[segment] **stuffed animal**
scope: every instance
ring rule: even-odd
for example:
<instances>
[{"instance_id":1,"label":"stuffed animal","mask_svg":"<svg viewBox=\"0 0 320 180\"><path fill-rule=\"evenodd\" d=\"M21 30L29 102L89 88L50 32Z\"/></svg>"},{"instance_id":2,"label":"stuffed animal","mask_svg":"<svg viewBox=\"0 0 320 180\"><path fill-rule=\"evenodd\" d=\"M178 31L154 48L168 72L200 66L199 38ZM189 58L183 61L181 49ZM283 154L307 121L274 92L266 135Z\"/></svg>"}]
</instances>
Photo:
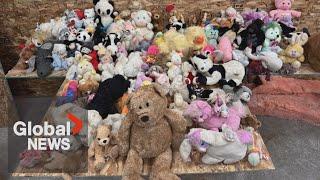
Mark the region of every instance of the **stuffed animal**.
<instances>
[{"instance_id":1,"label":"stuffed animal","mask_svg":"<svg viewBox=\"0 0 320 180\"><path fill-rule=\"evenodd\" d=\"M146 76L145 73L141 72L139 72L136 79L134 89L135 91L139 89L141 87L146 85L150 85L151 84L153 80L151 78Z\"/></svg>"},{"instance_id":2,"label":"stuffed animal","mask_svg":"<svg viewBox=\"0 0 320 180\"><path fill-rule=\"evenodd\" d=\"M258 9L245 9L242 14L243 20L244 18L245 26L246 27L247 27L251 24L256 20L259 19L263 21L265 22L263 23L267 23L271 22L272 19L270 18L268 13L266 11L256 8Z\"/></svg>"},{"instance_id":3,"label":"stuffed animal","mask_svg":"<svg viewBox=\"0 0 320 180\"><path fill-rule=\"evenodd\" d=\"M154 44L157 45L160 51L160 54L165 55L163 56L169 57L171 52L174 51L178 52L182 52L184 55L188 53L191 46L185 35L174 30L170 30L164 33L161 32L157 33L154 39Z\"/></svg>"},{"instance_id":4,"label":"stuffed animal","mask_svg":"<svg viewBox=\"0 0 320 180\"><path fill-rule=\"evenodd\" d=\"M78 31L77 38L77 44L76 42L77 50L79 51L83 54L89 55L91 52L94 46L93 41L93 36L94 32L91 32L86 29L81 29Z\"/></svg>"},{"instance_id":5,"label":"stuffed animal","mask_svg":"<svg viewBox=\"0 0 320 180\"><path fill-rule=\"evenodd\" d=\"M95 170L98 172L100 172L104 166L106 162L105 157L112 149L111 143L112 135L111 133L112 127L108 125L104 125L102 124L98 126L95 139L93 143L90 146L88 150L88 154L89 158L94 157L94 161L93 165Z\"/></svg>"},{"instance_id":6,"label":"stuffed animal","mask_svg":"<svg viewBox=\"0 0 320 180\"><path fill-rule=\"evenodd\" d=\"M78 95L78 82L75 80L69 80L64 86L61 94L57 99L56 106L59 106L67 103L71 103L75 101L77 99Z\"/></svg>"},{"instance_id":7,"label":"stuffed animal","mask_svg":"<svg viewBox=\"0 0 320 180\"><path fill-rule=\"evenodd\" d=\"M112 62L108 62L104 63L100 63L98 67L98 69L102 72L101 75L101 81L104 81L111 78L115 75L114 68L115 70L114 63Z\"/></svg>"},{"instance_id":8,"label":"stuffed animal","mask_svg":"<svg viewBox=\"0 0 320 180\"><path fill-rule=\"evenodd\" d=\"M25 46L21 51L19 55L19 59L17 63L9 72L11 74L18 74L22 72L25 72L28 67L28 63L34 55L36 51L36 48L33 46Z\"/></svg>"},{"instance_id":9,"label":"stuffed animal","mask_svg":"<svg viewBox=\"0 0 320 180\"><path fill-rule=\"evenodd\" d=\"M77 65L77 79L80 83L80 81L84 81L90 77L92 76L94 80L99 81L100 81L100 75L96 73L96 72L92 64L90 63L91 57L86 55L82 56L81 54L78 54L76 58L77 59L81 59L79 63Z\"/></svg>"},{"instance_id":10,"label":"stuffed animal","mask_svg":"<svg viewBox=\"0 0 320 180\"><path fill-rule=\"evenodd\" d=\"M84 78L79 81L79 85L78 88L80 93L85 96L90 95L96 92L99 86L100 76L99 74L93 74L89 73L89 75L87 74L85 74Z\"/></svg>"},{"instance_id":11,"label":"stuffed animal","mask_svg":"<svg viewBox=\"0 0 320 180\"><path fill-rule=\"evenodd\" d=\"M138 47L135 47L135 50L139 50L142 49L146 50L148 46L149 46L152 39L153 39L154 33L152 30L153 29L153 25L151 22L152 13L144 10L140 10L136 12L131 13L132 23L135 28L135 34L133 38L133 41L136 41L138 45Z\"/></svg>"},{"instance_id":12,"label":"stuffed animal","mask_svg":"<svg viewBox=\"0 0 320 180\"><path fill-rule=\"evenodd\" d=\"M237 45L239 46L239 50L243 50L248 47L250 47L251 48L253 53L255 53L257 47L262 45L265 39L265 34L262 29L264 23L261 19L257 19L251 23L247 28L239 33L236 40L237 40Z\"/></svg>"},{"instance_id":13,"label":"stuffed animal","mask_svg":"<svg viewBox=\"0 0 320 180\"><path fill-rule=\"evenodd\" d=\"M320 46L319 41L320 43L320 33L316 33L312 35L308 41L308 42L305 46L305 51L306 61L310 64L311 68L318 72L320 72L320 59L316 57L320 57L320 51L318 51L318 50Z\"/></svg>"},{"instance_id":14,"label":"stuffed animal","mask_svg":"<svg viewBox=\"0 0 320 180\"><path fill-rule=\"evenodd\" d=\"M85 9L84 12L84 17L85 15L83 22L84 27L86 28L93 25L93 26L97 26L96 25L94 21L95 17L95 12L94 8L90 8L92 9Z\"/></svg>"},{"instance_id":15,"label":"stuffed animal","mask_svg":"<svg viewBox=\"0 0 320 180\"><path fill-rule=\"evenodd\" d=\"M223 86L226 85L233 87L239 86L241 84L245 74L245 70L243 65L239 62L233 60L223 64L213 64L213 62L205 56L201 55L196 55L191 58L191 61L193 65L198 72L197 76L194 80L195 83L198 83L204 85L211 85L218 84L218 83Z\"/></svg>"},{"instance_id":16,"label":"stuffed animal","mask_svg":"<svg viewBox=\"0 0 320 180\"><path fill-rule=\"evenodd\" d=\"M93 0L93 4L95 5L95 14L96 12L95 23L97 24L98 28L104 32L106 32L109 27L114 20L114 19L118 14L119 13L114 10L114 5L113 1L109 0Z\"/></svg>"},{"instance_id":17,"label":"stuffed animal","mask_svg":"<svg viewBox=\"0 0 320 180\"><path fill-rule=\"evenodd\" d=\"M100 84L95 96L89 104L88 103L87 109L90 110L94 110L98 111L102 118L106 118L108 114L113 114L118 113L118 111L115 105L118 99L126 92L130 86L130 82L120 75L116 75L112 78L106 80L101 83Z\"/></svg>"},{"instance_id":18,"label":"stuffed animal","mask_svg":"<svg viewBox=\"0 0 320 180\"><path fill-rule=\"evenodd\" d=\"M242 16L238 11L237 13L237 10L232 7L228 7L225 11L225 15L226 15L229 20L230 18L230 20L235 22L242 26L244 25L244 20Z\"/></svg>"},{"instance_id":19,"label":"stuffed animal","mask_svg":"<svg viewBox=\"0 0 320 180\"><path fill-rule=\"evenodd\" d=\"M292 21L293 17L298 18L301 16L301 12L290 9L292 8L292 2L293 4L294 0L275 0L275 5L277 9L275 10L270 11L270 15L273 20L278 21L282 28L284 37L285 36L287 37L291 36L289 34L295 31L295 28Z\"/></svg>"},{"instance_id":20,"label":"stuffed animal","mask_svg":"<svg viewBox=\"0 0 320 180\"><path fill-rule=\"evenodd\" d=\"M252 60L261 61L264 68L265 68L273 72L275 72L281 69L283 64L282 60L278 57L278 54L272 51L263 51L261 52L256 56L252 54L252 49L249 48L249 47L244 50L244 51L247 57Z\"/></svg>"},{"instance_id":21,"label":"stuffed animal","mask_svg":"<svg viewBox=\"0 0 320 180\"><path fill-rule=\"evenodd\" d=\"M115 33L111 33L106 36L103 44L109 52L110 52L114 62L115 62L117 58L118 48L118 44L120 41L120 35Z\"/></svg>"},{"instance_id":22,"label":"stuffed animal","mask_svg":"<svg viewBox=\"0 0 320 180\"><path fill-rule=\"evenodd\" d=\"M168 76L171 81L176 77L176 76L181 75L182 71L181 68L182 61L181 59L183 55L176 52L174 50L171 54L171 61L166 64L168 68L169 68L167 74L168 72Z\"/></svg>"},{"instance_id":23,"label":"stuffed animal","mask_svg":"<svg viewBox=\"0 0 320 180\"><path fill-rule=\"evenodd\" d=\"M141 88L130 96L128 100L128 104L129 112L126 119L121 126L118 134L120 155L127 157L124 167L122 179L137 179L141 178L143 163L143 159L155 158L150 176L156 179L180 179L177 175L173 174L170 169L172 161L172 147L178 147L184 135L186 128L186 124L184 118L178 114L167 108L167 98L160 85L156 84L152 84Z\"/></svg>"},{"instance_id":24,"label":"stuffed animal","mask_svg":"<svg viewBox=\"0 0 320 180\"><path fill-rule=\"evenodd\" d=\"M102 118L99 113L100 112L98 112L94 110L88 110L88 142L89 148L90 146L94 140L94 136L96 133L96 131L98 127L98 125L100 125L103 119Z\"/></svg>"},{"instance_id":25,"label":"stuffed animal","mask_svg":"<svg viewBox=\"0 0 320 180\"><path fill-rule=\"evenodd\" d=\"M235 48L232 52L232 59L238 61L245 67L247 67L249 64L249 59L245 54L243 51L236 49Z\"/></svg>"},{"instance_id":26,"label":"stuffed animal","mask_svg":"<svg viewBox=\"0 0 320 180\"><path fill-rule=\"evenodd\" d=\"M144 62L141 56L141 52L137 51L129 54L127 63L125 64L123 68L124 74L127 77L131 77L129 78L136 77L141 70L143 68L141 68Z\"/></svg>"},{"instance_id":27,"label":"stuffed animal","mask_svg":"<svg viewBox=\"0 0 320 180\"><path fill-rule=\"evenodd\" d=\"M281 52L279 58L286 64L291 64L295 69L299 69L301 67L301 63L305 61L304 50L303 45L305 45L306 44L308 40L307 36L304 38L302 39L298 37L300 36L294 35L292 38L291 42L285 50Z\"/></svg>"},{"instance_id":28,"label":"stuffed animal","mask_svg":"<svg viewBox=\"0 0 320 180\"><path fill-rule=\"evenodd\" d=\"M211 24L207 24L209 25L206 25L204 29L205 31L206 36L208 44L212 45L212 46L216 47L218 43L217 42L217 41L219 37L219 31L216 27Z\"/></svg>"},{"instance_id":29,"label":"stuffed animal","mask_svg":"<svg viewBox=\"0 0 320 180\"><path fill-rule=\"evenodd\" d=\"M206 46L207 42L206 35L202 27L198 26L191 26L186 29L185 35L187 39L188 43L190 46L194 51L198 51L202 49Z\"/></svg>"},{"instance_id":30,"label":"stuffed animal","mask_svg":"<svg viewBox=\"0 0 320 180\"><path fill-rule=\"evenodd\" d=\"M183 15L180 15L180 16L179 20L175 15L171 17L170 16L169 23L166 27L167 30L172 29L173 29L180 33L184 33L186 28L187 28Z\"/></svg>"},{"instance_id":31,"label":"stuffed animal","mask_svg":"<svg viewBox=\"0 0 320 180\"><path fill-rule=\"evenodd\" d=\"M232 59L233 46L232 44L236 37L236 33L232 31L228 31L221 37L216 51L215 50L216 55L215 62L219 63L221 62L225 63L231 61Z\"/></svg>"},{"instance_id":32,"label":"stuffed animal","mask_svg":"<svg viewBox=\"0 0 320 180\"><path fill-rule=\"evenodd\" d=\"M105 124L108 125L112 126L112 134L116 136L117 135L122 123L126 116L122 114L110 114L112 115L108 115L108 116L104 121Z\"/></svg>"},{"instance_id":33,"label":"stuffed animal","mask_svg":"<svg viewBox=\"0 0 320 180\"><path fill-rule=\"evenodd\" d=\"M206 130L205 129L195 128L191 129L186 138L182 143L180 147L180 154L182 159L186 162L190 162L191 160L190 156L193 146L200 152L205 153L202 158L202 162L209 165L213 164L217 164L221 162L225 164L232 164L237 162L243 159L246 155L247 150L250 143L252 143L252 133L243 130L236 132L232 130L228 127L225 124L222 128L222 132Z\"/></svg>"},{"instance_id":34,"label":"stuffed animal","mask_svg":"<svg viewBox=\"0 0 320 180\"><path fill-rule=\"evenodd\" d=\"M63 70L67 70L68 66L67 65L67 61L66 63L65 59L67 55L67 49L65 44L54 44L53 50L52 52L52 56L53 60L52 65L55 71Z\"/></svg>"},{"instance_id":35,"label":"stuffed animal","mask_svg":"<svg viewBox=\"0 0 320 180\"><path fill-rule=\"evenodd\" d=\"M52 71L52 67L51 65L53 60L52 57L52 53L54 45L54 42L46 42L43 44L37 49L36 58L37 75L40 77L45 77L49 75Z\"/></svg>"},{"instance_id":36,"label":"stuffed animal","mask_svg":"<svg viewBox=\"0 0 320 180\"><path fill-rule=\"evenodd\" d=\"M239 129L240 121L241 121L241 117L243 117L243 109L239 109L231 107L227 109L227 114L222 111L225 111L227 107L220 97L217 97L217 99L213 107L210 106L207 102L199 100L193 101L188 107L184 113L184 116L191 119L198 124L203 128L215 131L218 131L222 126L224 124L228 125L231 129L235 131Z\"/></svg>"},{"instance_id":37,"label":"stuffed animal","mask_svg":"<svg viewBox=\"0 0 320 180\"><path fill-rule=\"evenodd\" d=\"M282 37L281 39L282 33L282 29L279 23L275 22L271 22L263 26L263 30L265 33L265 42L264 40L262 51L269 51L273 50L273 51L277 52L280 47L277 45L280 44Z\"/></svg>"}]
</instances>

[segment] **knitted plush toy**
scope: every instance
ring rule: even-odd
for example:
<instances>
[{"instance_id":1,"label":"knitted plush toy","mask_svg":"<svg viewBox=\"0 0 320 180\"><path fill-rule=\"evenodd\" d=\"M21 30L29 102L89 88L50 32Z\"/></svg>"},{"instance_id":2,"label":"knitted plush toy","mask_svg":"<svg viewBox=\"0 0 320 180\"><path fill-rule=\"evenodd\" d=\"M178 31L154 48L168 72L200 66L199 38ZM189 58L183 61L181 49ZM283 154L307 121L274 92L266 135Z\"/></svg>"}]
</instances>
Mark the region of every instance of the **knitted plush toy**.
<instances>
[{"instance_id":1,"label":"knitted plush toy","mask_svg":"<svg viewBox=\"0 0 320 180\"><path fill-rule=\"evenodd\" d=\"M283 30L283 35L287 37L290 37L290 33L295 31L295 28L293 24L292 17L294 17L298 18L301 16L301 12L293 10L291 10L292 4L295 1L293 0L275 0L275 5L277 9L270 12L270 16L275 20L279 22Z\"/></svg>"},{"instance_id":2,"label":"knitted plush toy","mask_svg":"<svg viewBox=\"0 0 320 180\"><path fill-rule=\"evenodd\" d=\"M102 118L106 118L108 114L113 114L118 113L118 111L116 107L116 103L118 99L122 97L125 92L127 91L130 86L130 82L120 75L117 75L112 78L106 80L101 83L97 91L95 96L92 101L88 104L87 109L92 110L97 110L102 117Z\"/></svg>"},{"instance_id":3,"label":"knitted plush toy","mask_svg":"<svg viewBox=\"0 0 320 180\"><path fill-rule=\"evenodd\" d=\"M305 61L304 50L304 49L302 46L306 44L308 40L308 38L306 35L304 39L299 38L299 36L295 34L295 35L292 36L290 45L283 51L280 54L279 58L286 64L291 64L295 69L299 69L301 65L301 63Z\"/></svg>"},{"instance_id":4,"label":"knitted plush toy","mask_svg":"<svg viewBox=\"0 0 320 180\"><path fill-rule=\"evenodd\" d=\"M150 175L152 179L180 179L177 175L173 174L170 169L172 161L172 152L171 147L178 147L184 135L186 128L186 126L184 118L178 114L167 108L167 98L160 85L156 84L142 87L136 92L131 95L128 100L128 104L129 112L126 119L121 126L118 134L120 150L120 155L127 157L124 167L122 179L140 179L143 165L143 159L155 158Z\"/></svg>"},{"instance_id":5,"label":"knitted plush toy","mask_svg":"<svg viewBox=\"0 0 320 180\"><path fill-rule=\"evenodd\" d=\"M180 147L180 154L182 158L185 162L191 162L190 154L192 150L192 147L195 147L199 152L206 153L202 158L202 162L205 164L217 164L221 162L225 164L232 164L237 162L243 159L246 155L247 149L248 144L252 143L252 134L249 132L243 130L239 131L234 131L225 125L222 125L222 132L206 130L197 128L191 129L185 140L182 143Z\"/></svg>"}]
</instances>

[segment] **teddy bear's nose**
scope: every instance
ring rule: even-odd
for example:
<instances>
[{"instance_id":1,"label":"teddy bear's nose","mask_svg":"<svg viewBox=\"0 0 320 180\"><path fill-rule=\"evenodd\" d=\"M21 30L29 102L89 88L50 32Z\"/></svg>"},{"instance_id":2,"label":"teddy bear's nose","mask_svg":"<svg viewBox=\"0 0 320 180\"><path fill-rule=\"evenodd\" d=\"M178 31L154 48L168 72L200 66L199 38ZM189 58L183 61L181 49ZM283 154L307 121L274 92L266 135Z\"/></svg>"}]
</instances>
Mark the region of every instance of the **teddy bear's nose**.
<instances>
[{"instance_id":1,"label":"teddy bear's nose","mask_svg":"<svg viewBox=\"0 0 320 180\"><path fill-rule=\"evenodd\" d=\"M103 143L107 143L107 140L103 140Z\"/></svg>"},{"instance_id":2,"label":"teddy bear's nose","mask_svg":"<svg viewBox=\"0 0 320 180\"><path fill-rule=\"evenodd\" d=\"M147 116L143 116L142 118L141 116L141 121L144 122L148 122L149 121L149 117Z\"/></svg>"}]
</instances>

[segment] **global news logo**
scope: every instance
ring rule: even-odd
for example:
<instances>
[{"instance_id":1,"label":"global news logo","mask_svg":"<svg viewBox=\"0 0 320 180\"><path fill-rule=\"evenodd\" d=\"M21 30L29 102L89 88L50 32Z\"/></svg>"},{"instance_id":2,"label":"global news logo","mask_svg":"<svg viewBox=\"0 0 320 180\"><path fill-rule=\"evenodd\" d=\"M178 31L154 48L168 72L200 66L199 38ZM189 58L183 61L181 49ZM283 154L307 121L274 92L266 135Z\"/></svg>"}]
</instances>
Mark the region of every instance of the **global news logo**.
<instances>
[{"instance_id":1,"label":"global news logo","mask_svg":"<svg viewBox=\"0 0 320 180\"><path fill-rule=\"evenodd\" d=\"M51 150L57 150L55 151L63 150L65 151L70 150L71 144L69 137L73 135L77 135L81 130L83 126L83 122L75 116L69 112L66 117L71 121L67 121L65 125L51 125L46 121L41 125L33 125L30 121L26 123L22 121L16 122L13 126L13 131L16 136L23 137L27 137L27 150L38 150L42 151ZM75 123L71 130L71 122Z\"/></svg>"}]
</instances>

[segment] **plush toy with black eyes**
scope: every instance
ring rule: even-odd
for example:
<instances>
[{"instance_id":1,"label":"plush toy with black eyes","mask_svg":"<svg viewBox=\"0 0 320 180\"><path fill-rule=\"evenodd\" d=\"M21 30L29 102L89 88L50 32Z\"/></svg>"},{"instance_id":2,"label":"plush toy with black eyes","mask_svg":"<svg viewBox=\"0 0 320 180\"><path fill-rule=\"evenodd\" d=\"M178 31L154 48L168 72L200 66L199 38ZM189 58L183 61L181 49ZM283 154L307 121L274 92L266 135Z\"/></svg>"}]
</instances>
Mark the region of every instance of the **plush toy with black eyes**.
<instances>
[{"instance_id":1,"label":"plush toy with black eyes","mask_svg":"<svg viewBox=\"0 0 320 180\"><path fill-rule=\"evenodd\" d=\"M103 41L103 45L105 46L107 50L111 52L111 55L114 61L117 59L118 47L118 43L120 42L120 38L121 38L119 34L113 33L111 33L107 35Z\"/></svg>"},{"instance_id":2,"label":"plush toy with black eyes","mask_svg":"<svg viewBox=\"0 0 320 180\"><path fill-rule=\"evenodd\" d=\"M102 30L106 31L110 25L114 20L114 19L118 14L118 12L115 12L114 9L114 5L113 1L109 0L93 0L93 2L95 6L95 14L96 12L95 22L99 28L104 29Z\"/></svg>"},{"instance_id":3,"label":"plush toy with black eyes","mask_svg":"<svg viewBox=\"0 0 320 180\"><path fill-rule=\"evenodd\" d=\"M198 73L197 74L196 78L193 79L194 83L202 85L213 85L218 84L223 87L227 85L231 87L236 87L240 85L241 84L245 74L245 69L243 65L239 62L234 60L232 60L223 64L214 64L211 59L203 55L197 55L191 58L191 62Z\"/></svg>"}]
</instances>

